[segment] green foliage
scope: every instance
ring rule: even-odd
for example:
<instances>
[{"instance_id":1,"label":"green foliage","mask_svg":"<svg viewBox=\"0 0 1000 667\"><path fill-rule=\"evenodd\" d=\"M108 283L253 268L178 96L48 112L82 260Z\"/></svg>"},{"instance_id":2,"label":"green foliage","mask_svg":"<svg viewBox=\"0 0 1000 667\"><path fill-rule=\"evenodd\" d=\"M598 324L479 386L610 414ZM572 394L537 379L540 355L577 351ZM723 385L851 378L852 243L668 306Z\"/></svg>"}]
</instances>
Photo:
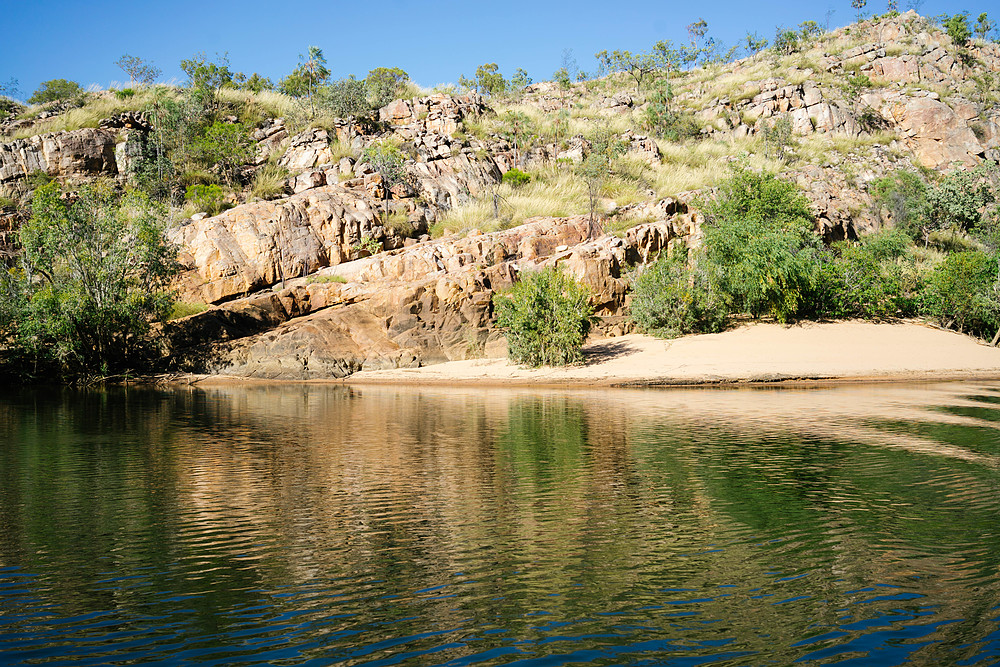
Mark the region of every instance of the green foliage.
<instances>
[{"instance_id":1,"label":"green foliage","mask_svg":"<svg viewBox=\"0 0 1000 667\"><path fill-rule=\"evenodd\" d=\"M799 50L799 35L796 31L784 28L779 26L776 30L773 46L776 52L782 55L789 55Z\"/></svg>"},{"instance_id":2,"label":"green foliage","mask_svg":"<svg viewBox=\"0 0 1000 667\"><path fill-rule=\"evenodd\" d=\"M815 282L819 239L813 231L813 218L805 198L794 185L767 173L759 174L742 165L735 165L730 177L721 184L715 198L705 204L705 243L708 261L718 267L717 288L728 297L735 311L757 316L770 315L782 322L794 316L802 309Z\"/></svg>"},{"instance_id":3,"label":"green foliage","mask_svg":"<svg viewBox=\"0 0 1000 667\"><path fill-rule=\"evenodd\" d=\"M403 70L399 68L392 68L378 67L369 72L364 82L370 106L375 109L381 108L399 97L409 79L409 75Z\"/></svg>"},{"instance_id":4,"label":"green foliage","mask_svg":"<svg viewBox=\"0 0 1000 667\"><path fill-rule=\"evenodd\" d=\"M524 151L529 148L538 135L538 130L532 118L523 112L513 111L506 111L499 119L501 124L498 128L498 135L512 144L514 149L514 159L515 165L519 164Z\"/></svg>"},{"instance_id":5,"label":"green foliage","mask_svg":"<svg viewBox=\"0 0 1000 667\"><path fill-rule=\"evenodd\" d=\"M927 298L927 312L945 326L954 327L959 331L988 338L994 335L1000 325L1000 301L998 297L998 270L996 258L981 251L969 251L950 255L937 268L932 276Z\"/></svg>"},{"instance_id":6,"label":"green foliage","mask_svg":"<svg viewBox=\"0 0 1000 667\"><path fill-rule=\"evenodd\" d=\"M582 359L581 348L592 324L593 308L590 304L588 290L554 267L536 272L522 274L520 281L506 292L495 296L493 302L497 315L497 325L505 330L509 358L516 363L536 367L543 365L565 365Z\"/></svg>"},{"instance_id":7,"label":"green foliage","mask_svg":"<svg viewBox=\"0 0 1000 667\"><path fill-rule=\"evenodd\" d=\"M53 79L42 83L40 87L36 90L27 101L32 104L42 104L50 102L66 101L83 96L83 91L79 84L73 81L62 79Z\"/></svg>"},{"instance_id":8,"label":"green foliage","mask_svg":"<svg viewBox=\"0 0 1000 667\"><path fill-rule=\"evenodd\" d=\"M517 68L509 83L509 89L518 93L522 92L528 85L532 84L532 80L527 71L522 68Z\"/></svg>"},{"instance_id":9,"label":"green foliage","mask_svg":"<svg viewBox=\"0 0 1000 667\"><path fill-rule=\"evenodd\" d=\"M747 32L742 42L742 46L747 56L753 56L768 47L768 40L755 33Z\"/></svg>"},{"instance_id":10,"label":"green foliage","mask_svg":"<svg viewBox=\"0 0 1000 667\"><path fill-rule=\"evenodd\" d=\"M381 243L373 237L368 235L364 235L353 248L358 252L368 253L366 255L373 255L381 252L383 248Z\"/></svg>"},{"instance_id":11,"label":"green foliage","mask_svg":"<svg viewBox=\"0 0 1000 667\"><path fill-rule=\"evenodd\" d=\"M667 42L661 42L650 52L633 52L625 50L615 50L609 53L606 49L594 54L601 66L612 72L623 72L629 75L635 81L637 93L641 91L642 82L657 70L674 68L679 59L674 53L669 47Z\"/></svg>"},{"instance_id":12,"label":"green foliage","mask_svg":"<svg viewBox=\"0 0 1000 667\"><path fill-rule=\"evenodd\" d=\"M384 215L388 216L388 204L391 188L397 185L408 185L410 180L405 168L405 158L398 146L387 140L375 141L365 149L362 155L362 160L370 164L381 177L384 202Z\"/></svg>"},{"instance_id":13,"label":"green foliage","mask_svg":"<svg viewBox=\"0 0 1000 667\"><path fill-rule=\"evenodd\" d=\"M124 101L130 99L136 95L136 90L132 88L123 88L125 89L114 90L114 96L118 99Z\"/></svg>"},{"instance_id":14,"label":"green foliage","mask_svg":"<svg viewBox=\"0 0 1000 667\"><path fill-rule=\"evenodd\" d=\"M80 187L74 198L65 197L56 183L37 189L32 204L32 215L18 233L23 252L19 268L0 276L0 292L7 293L0 321L0 342L10 353L4 361L15 362L21 374L43 377L56 373L66 376L118 373L141 365L149 349L148 333L150 320L167 316L173 301L165 287L176 270L175 252L162 235L165 212L138 192L119 196L108 184L97 182Z\"/></svg>"},{"instance_id":15,"label":"green foliage","mask_svg":"<svg viewBox=\"0 0 1000 667\"><path fill-rule=\"evenodd\" d=\"M859 22L863 20L864 14L864 9L867 3L867 0L852 0L852 6L857 12L857 21Z\"/></svg>"},{"instance_id":16,"label":"green foliage","mask_svg":"<svg viewBox=\"0 0 1000 667\"><path fill-rule=\"evenodd\" d=\"M568 89L572 86L572 81L566 68L563 67L556 70L553 74L553 80L559 84L561 88Z\"/></svg>"},{"instance_id":17,"label":"green foliage","mask_svg":"<svg viewBox=\"0 0 1000 667\"><path fill-rule=\"evenodd\" d=\"M791 144L792 132L792 122L788 115L783 115L770 123L764 123L762 132L765 146L765 152L771 159L780 159L785 156L786 150Z\"/></svg>"},{"instance_id":18,"label":"green foliage","mask_svg":"<svg viewBox=\"0 0 1000 667\"><path fill-rule=\"evenodd\" d=\"M216 122L206 128L201 136L195 138L191 145L191 152L201 164L212 167L231 187L238 186L239 174L242 167L253 160L255 156L254 144L246 127L239 123L230 123Z\"/></svg>"},{"instance_id":19,"label":"green foliage","mask_svg":"<svg viewBox=\"0 0 1000 667\"><path fill-rule=\"evenodd\" d=\"M23 106L19 104L14 100L1 94L0 95L0 116L4 116L12 114L16 114L20 113L24 110Z\"/></svg>"},{"instance_id":20,"label":"green foliage","mask_svg":"<svg viewBox=\"0 0 1000 667\"><path fill-rule=\"evenodd\" d=\"M324 275L322 276L310 276L306 282L310 284L347 284L347 279L339 275Z\"/></svg>"},{"instance_id":21,"label":"green foliage","mask_svg":"<svg viewBox=\"0 0 1000 667\"><path fill-rule=\"evenodd\" d=\"M514 188L517 188L527 184L531 181L531 176L517 168L512 168L503 174L502 179L502 183L507 184Z\"/></svg>"},{"instance_id":22,"label":"green foliage","mask_svg":"<svg viewBox=\"0 0 1000 667\"><path fill-rule=\"evenodd\" d=\"M987 36L995 30L996 22L989 19L987 12L982 12L978 17L975 29L975 33L978 38L982 40L986 40Z\"/></svg>"},{"instance_id":23,"label":"green foliage","mask_svg":"<svg viewBox=\"0 0 1000 667\"><path fill-rule=\"evenodd\" d=\"M169 314L165 317L167 321L175 320L204 312L209 308L207 304L203 303L194 303L178 301L174 303Z\"/></svg>"},{"instance_id":24,"label":"green foliage","mask_svg":"<svg viewBox=\"0 0 1000 667\"><path fill-rule=\"evenodd\" d=\"M811 20L807 20L799 24L799 32L803 40L806 40L818 36L822 34L822 30L816 22Z\"/></svg>"},{"instance_id":25,"label":"green foliage","mask_svg":"<svg viewBox=\"0 0 1000 667\"><path fill-rule=\"evenodd\" d=\"M930 217L930 205L928 201L928 186L915 171L898 170L892 174L875 180L868 186L879 219L891 224L894 228L915 238L922 238L926 241L933 230Z\"/></svg>"},{"instance_id":26,"label":"green foliage","mask_svg":"<svg viewBox=\"0 0 1000 667\"><path fill-rule=\"evenodd\" d=\"M965 12L949 16L943 23L947 33L956 45L962 47L967 45L972 36L972 32L968 20L968 16Z\"/></svg>"},{"instance_id":27,"label":"green foliage","mask_svg":"<svg viewBox=\"0 0 1000 667\"><path fill-rule=\"evenodd\" d=\"M983 219L983 209L996 200L996 195L989 179L990 172L996 170L996 165L988 164L969 170L956 171L946 176L927 193L931 219L936 220L939 228L952 226L965 231L969 231L978 225Z\"/></svg>"},{"instance_id":28,"label":"green foliage","mask_svg":"<svg viewBox=\"0 0 1000 667\"><path fill-rule=\"evenodd\" d=\"M224 86L233 82L233 73L230 69L227 54L217 56L216 62L208 61L206 54L201 52L189 59L181 61L180 68L188 76L188 87L193 98L205 109L214 113L218 108L218 91Z\"/></svg>"},{"instance_id":29,"label":"green foliage","mask_svg":"<svg viewBox=\"0 0 1000 667\"><path fill-rule=\"evenodd\" d=\"M669 81L665 79L659 79L655 84L649 96L643 119L643 123L646 128L658 136L671 141L678 141L697 136L700 131L698 124L690 114L680 112L670 106L675 94Z\"/></svg>"},{"instance_id":30,"label":"green foliage","mask_svg":"<svg viewBox=\"0 0 1000 667\"><path fill-rule=\"evenodd\" d=\"M207 213L211 216L217 215L223 211L233 207L231 203L227 201L226 193L220 186L213 184L196 184L188 187L185 193L185 199L197 208L199 211Z\"/></svg>"},{"instance_id":31,"label":"green foliage","mask_svg":"<svg viewBox=\"0 0 1000 667\"><path fill-rule=\"evenodd\" d=\"M326 67L327 62L321 49L315 46L309 46L306 54L299 54L300 64L289 76L282 80L280 86L283 92L295 97L305 96L309 102L310 118L315 117L315 106L314 95L321 84L329 78L330 70Z\"/></svg>"},{"instance_id":32,"label":"green foliage","mask_svg":"<svg viewBox=\"0 0 1000 667\"><path fill-rule=\"evenodd\" d=\"M678 248L668 255L664 253L654 262L637 270L632 280L631 318L642 331L658 337L670 338L689 333L711 333L720 331L725 327L728 316L728 304L725 296L713 287L710 270L711 266L703 257L694 263L688 262L688 254L684 249Z\"/></svg>"},{"instance_id":33,"label":"green foliage","mask_svg":"<svg viewBox=\"0 0 1000 667\"><path fill-rule=\"evenodd\" d=\"M162 72L150 62L138 57L127 54L123 54L114 64L128 74L132 85L138 84L142 86L146 86L151 85Z\"/></svg>"},{"instance_id":34,"label":"green foliage","mask_svg":"<svg viewBox=\"0 0 1000 667\"><path fill-rule=\"evenodd\" d=\"M371 111L371 106L368 101L368 91L365 81L357 80L353 75L320 87L316 94L316 102L317 106L339 118L359 117L365 115Z\"/></svg>"},{"instance_id":35,"label":"green foliage","mask_svg":"<svg viewBox=\"0 0 1000 667\"><path fill-rule=\"evenodd\" d=\"M262 76L255 72L250 77L246 77L243 73L237 73L234 77L234 81L240 90L248 91L255 93L259 93L266 90L274 90L275 86L270 78Z\"/></svg>"},{"instance_id":36,"label":"green foliage","mask_svg":"<svg viewBox=\"0 0 1000 667\"><path fill-rule=\"evenodd\" d=\"M496 96L501 95L507 90L508 86L507 82L499 71L499 66L495 63L487 63L477 67L474 79L468 79L462 76L459 82L461 86L468 89L477 90L484 95Z\"/></svg>"},{"instance_id":37,"label":"green foliage","mask_svg":"<svg viewBox=\"0 0 1000 667\"><path fill-rule=\"evenodd\" d=\"M868 319L881 319L912 316L917 314L919 285L915 281L915 269L911 252L912 242L902 230L889 230L864 237L858 243L842 242L834 245L826 255L820 271L815 308L818 314L836 318L858 317Z\"/></svg>"}]
</instances>

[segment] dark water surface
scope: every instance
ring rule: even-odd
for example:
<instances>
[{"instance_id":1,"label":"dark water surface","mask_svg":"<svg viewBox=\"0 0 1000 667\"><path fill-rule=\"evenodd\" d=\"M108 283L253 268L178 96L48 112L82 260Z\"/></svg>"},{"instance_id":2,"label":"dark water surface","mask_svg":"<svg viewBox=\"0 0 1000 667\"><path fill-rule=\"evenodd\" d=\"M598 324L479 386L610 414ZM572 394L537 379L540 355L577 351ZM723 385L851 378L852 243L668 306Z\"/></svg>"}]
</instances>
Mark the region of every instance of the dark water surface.
<instances>
[{"instance_id":1,"label":"dark water surface","mask_svg":"<svg viewBox=\"0 0 1000 667\"><path fill-rule=\"evenodd\" d=\"M40 391L0 397L0 664L551 665L813 665L992 665L1000 660L1000 383L781 390L550 391L298 386L76 392Z\"/></svg>"}]
</instances>

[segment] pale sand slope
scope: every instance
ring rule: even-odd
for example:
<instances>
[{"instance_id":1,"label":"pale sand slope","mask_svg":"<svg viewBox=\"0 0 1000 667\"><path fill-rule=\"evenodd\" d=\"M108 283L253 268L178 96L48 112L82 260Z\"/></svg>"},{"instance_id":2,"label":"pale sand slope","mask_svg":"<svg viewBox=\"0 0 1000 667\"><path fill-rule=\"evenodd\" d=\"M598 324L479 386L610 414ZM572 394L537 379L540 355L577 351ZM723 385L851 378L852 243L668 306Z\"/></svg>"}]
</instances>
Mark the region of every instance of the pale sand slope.
<instances>
[{"instance_id":1,"label":"pale sand slope","mask_svg":"<svg viewBox=\"0 0 1000 667\"><path fill-rule=\"evenodd\" d=\"M757 324L718 334L688 336L668 341L637 334L594 342L585 347L586 359L583 364L562 368L524 369L510 364L505 360L489 359L451 362L418 369L398 369L357 373L345 381L352 383L482 384L543 385L607 385L704 384L802 380L897 380L982 378L1000 378L1000 349L989 347L969 337L913 323L877 324L862 322L808 323L799 325Z\"/></svg>"}]
</instances>

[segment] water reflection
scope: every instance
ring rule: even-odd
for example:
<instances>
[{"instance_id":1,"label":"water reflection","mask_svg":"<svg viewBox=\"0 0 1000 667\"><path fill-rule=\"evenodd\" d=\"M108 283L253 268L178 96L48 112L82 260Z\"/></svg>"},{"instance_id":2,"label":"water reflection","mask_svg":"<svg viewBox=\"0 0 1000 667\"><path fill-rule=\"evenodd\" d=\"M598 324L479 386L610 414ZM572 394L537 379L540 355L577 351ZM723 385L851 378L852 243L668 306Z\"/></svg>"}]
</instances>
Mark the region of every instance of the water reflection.
<instances>
[{"instance_id":1,"label":"water reflection","mask_svg":"<svg viewBox=\"0 0 1000 667\"><path fill-rule=\"evenodd\" d=\"M161 660L373 664L580 664L618 664L678 659L686 662L888 664L989 664L1000 650L997 536L1000 385L989 383L778 390L576 391L410 389L301 385L25 394L0 400L0 662L72 661L76 664Z\"/></svg>"}]
</instances>

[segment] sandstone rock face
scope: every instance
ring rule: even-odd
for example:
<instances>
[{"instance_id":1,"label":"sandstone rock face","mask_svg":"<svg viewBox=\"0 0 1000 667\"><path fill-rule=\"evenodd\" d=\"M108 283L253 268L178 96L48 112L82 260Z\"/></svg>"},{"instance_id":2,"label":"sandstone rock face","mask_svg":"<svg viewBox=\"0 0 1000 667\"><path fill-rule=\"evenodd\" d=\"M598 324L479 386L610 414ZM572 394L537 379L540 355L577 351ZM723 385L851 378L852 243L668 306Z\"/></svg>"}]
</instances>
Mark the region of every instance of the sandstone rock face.
<instances>
[{"instance_id":1,"label":"sandstone rock face","mask_svg":"<svg viewBox=\"0 0 1000 667\"><path fill-rule=\"evenodd\" d=\"M321 165L327 165L333 163L333 157L330 147L331 138L327 130L317 129L309 129L292 138L289 147L279 161L279 164L294 173Z\"/></svg>"},{"instance_id":2,"label":"sandstone rock face","mask_svg":"<svg viewBox=\"0 0 1000 667\"><path fill-rule=\"evenodd\" d=\"M182 291L187 299L213 303L312 272L320 268L358 257L361 252L358 245L363 237L369 237L390 246L401 245L403 241L394 232L382 228L372 207L363 199L338 184L311 189L282 200L246 204L213 217L191 222L168 232L168 238L181 247L180 259L189 269L182 282Z\"/></svg>"},{"instance_id":3,"label":"sandstone rock face","mask_svg":"<svg viewBox=\"0 0 1000 667\"><path fill-rule=\"evenodd\" d=\"M359 370L416 366L503 352L502 335L492 325L492 294L510 285L519 271L550 265L560 266L591 287L600 319L599 328L607 333L623 333L629 329L622 310L627 303L626 284L622 276L627 267L685 239L676 235L679 226L672 219L628 229L623 238L606 236L587 242L588 220L580 216L566 219L539 219L506 231L424 243L325 269L319 275L340 275L347 283L298 283L286 289L242 299L166 325L167 354L177 368L257 378L306 379L344 377ZM206 346L204 340L224 342Z\"/></svg>"},{"instance_id":4,"label":"sandstone rock face","mask_svg":"<svg viewBox=\"0 0 1000 667\"><path fill-rule=\"evenodd\" d=\"M414 98L410 100L396 100L379 110L379 120L396 128L410 127L414 134L438 134L451 136L457 132L460 122L465 116L483 113L487 108L481 96L473 92L457 97L444 94L437 94L423 98Z\"/></svg>"},{"instance_id":5,"label":"sandstone rock face","mask_svg":"<svg viewBox=\"0 0 1000 667\"><path fill-rule=\"evenodd\" d=\"M961 117L946 104L928 97L910 99L906 102L898 125L912 141L916 155L922 165L931 168L942 168L957 162L967 166L974 166L984 154L984 149L964 118Z\"/></svg>"},{"instance_id":6,"label":"sandstone rock face","mask_svg":"<svg viewBox=\"0 0 1000 667\"><path fill-rule=\"evenodd\" d=\"M67 182L74 182L98 176L115 176L118 172L115 156L116 141L114 132L109 129L87 129L45 134L0 145L0 186L12 186L36 171L41 171L54 178Z\"/></svg>"}]
</instances>

